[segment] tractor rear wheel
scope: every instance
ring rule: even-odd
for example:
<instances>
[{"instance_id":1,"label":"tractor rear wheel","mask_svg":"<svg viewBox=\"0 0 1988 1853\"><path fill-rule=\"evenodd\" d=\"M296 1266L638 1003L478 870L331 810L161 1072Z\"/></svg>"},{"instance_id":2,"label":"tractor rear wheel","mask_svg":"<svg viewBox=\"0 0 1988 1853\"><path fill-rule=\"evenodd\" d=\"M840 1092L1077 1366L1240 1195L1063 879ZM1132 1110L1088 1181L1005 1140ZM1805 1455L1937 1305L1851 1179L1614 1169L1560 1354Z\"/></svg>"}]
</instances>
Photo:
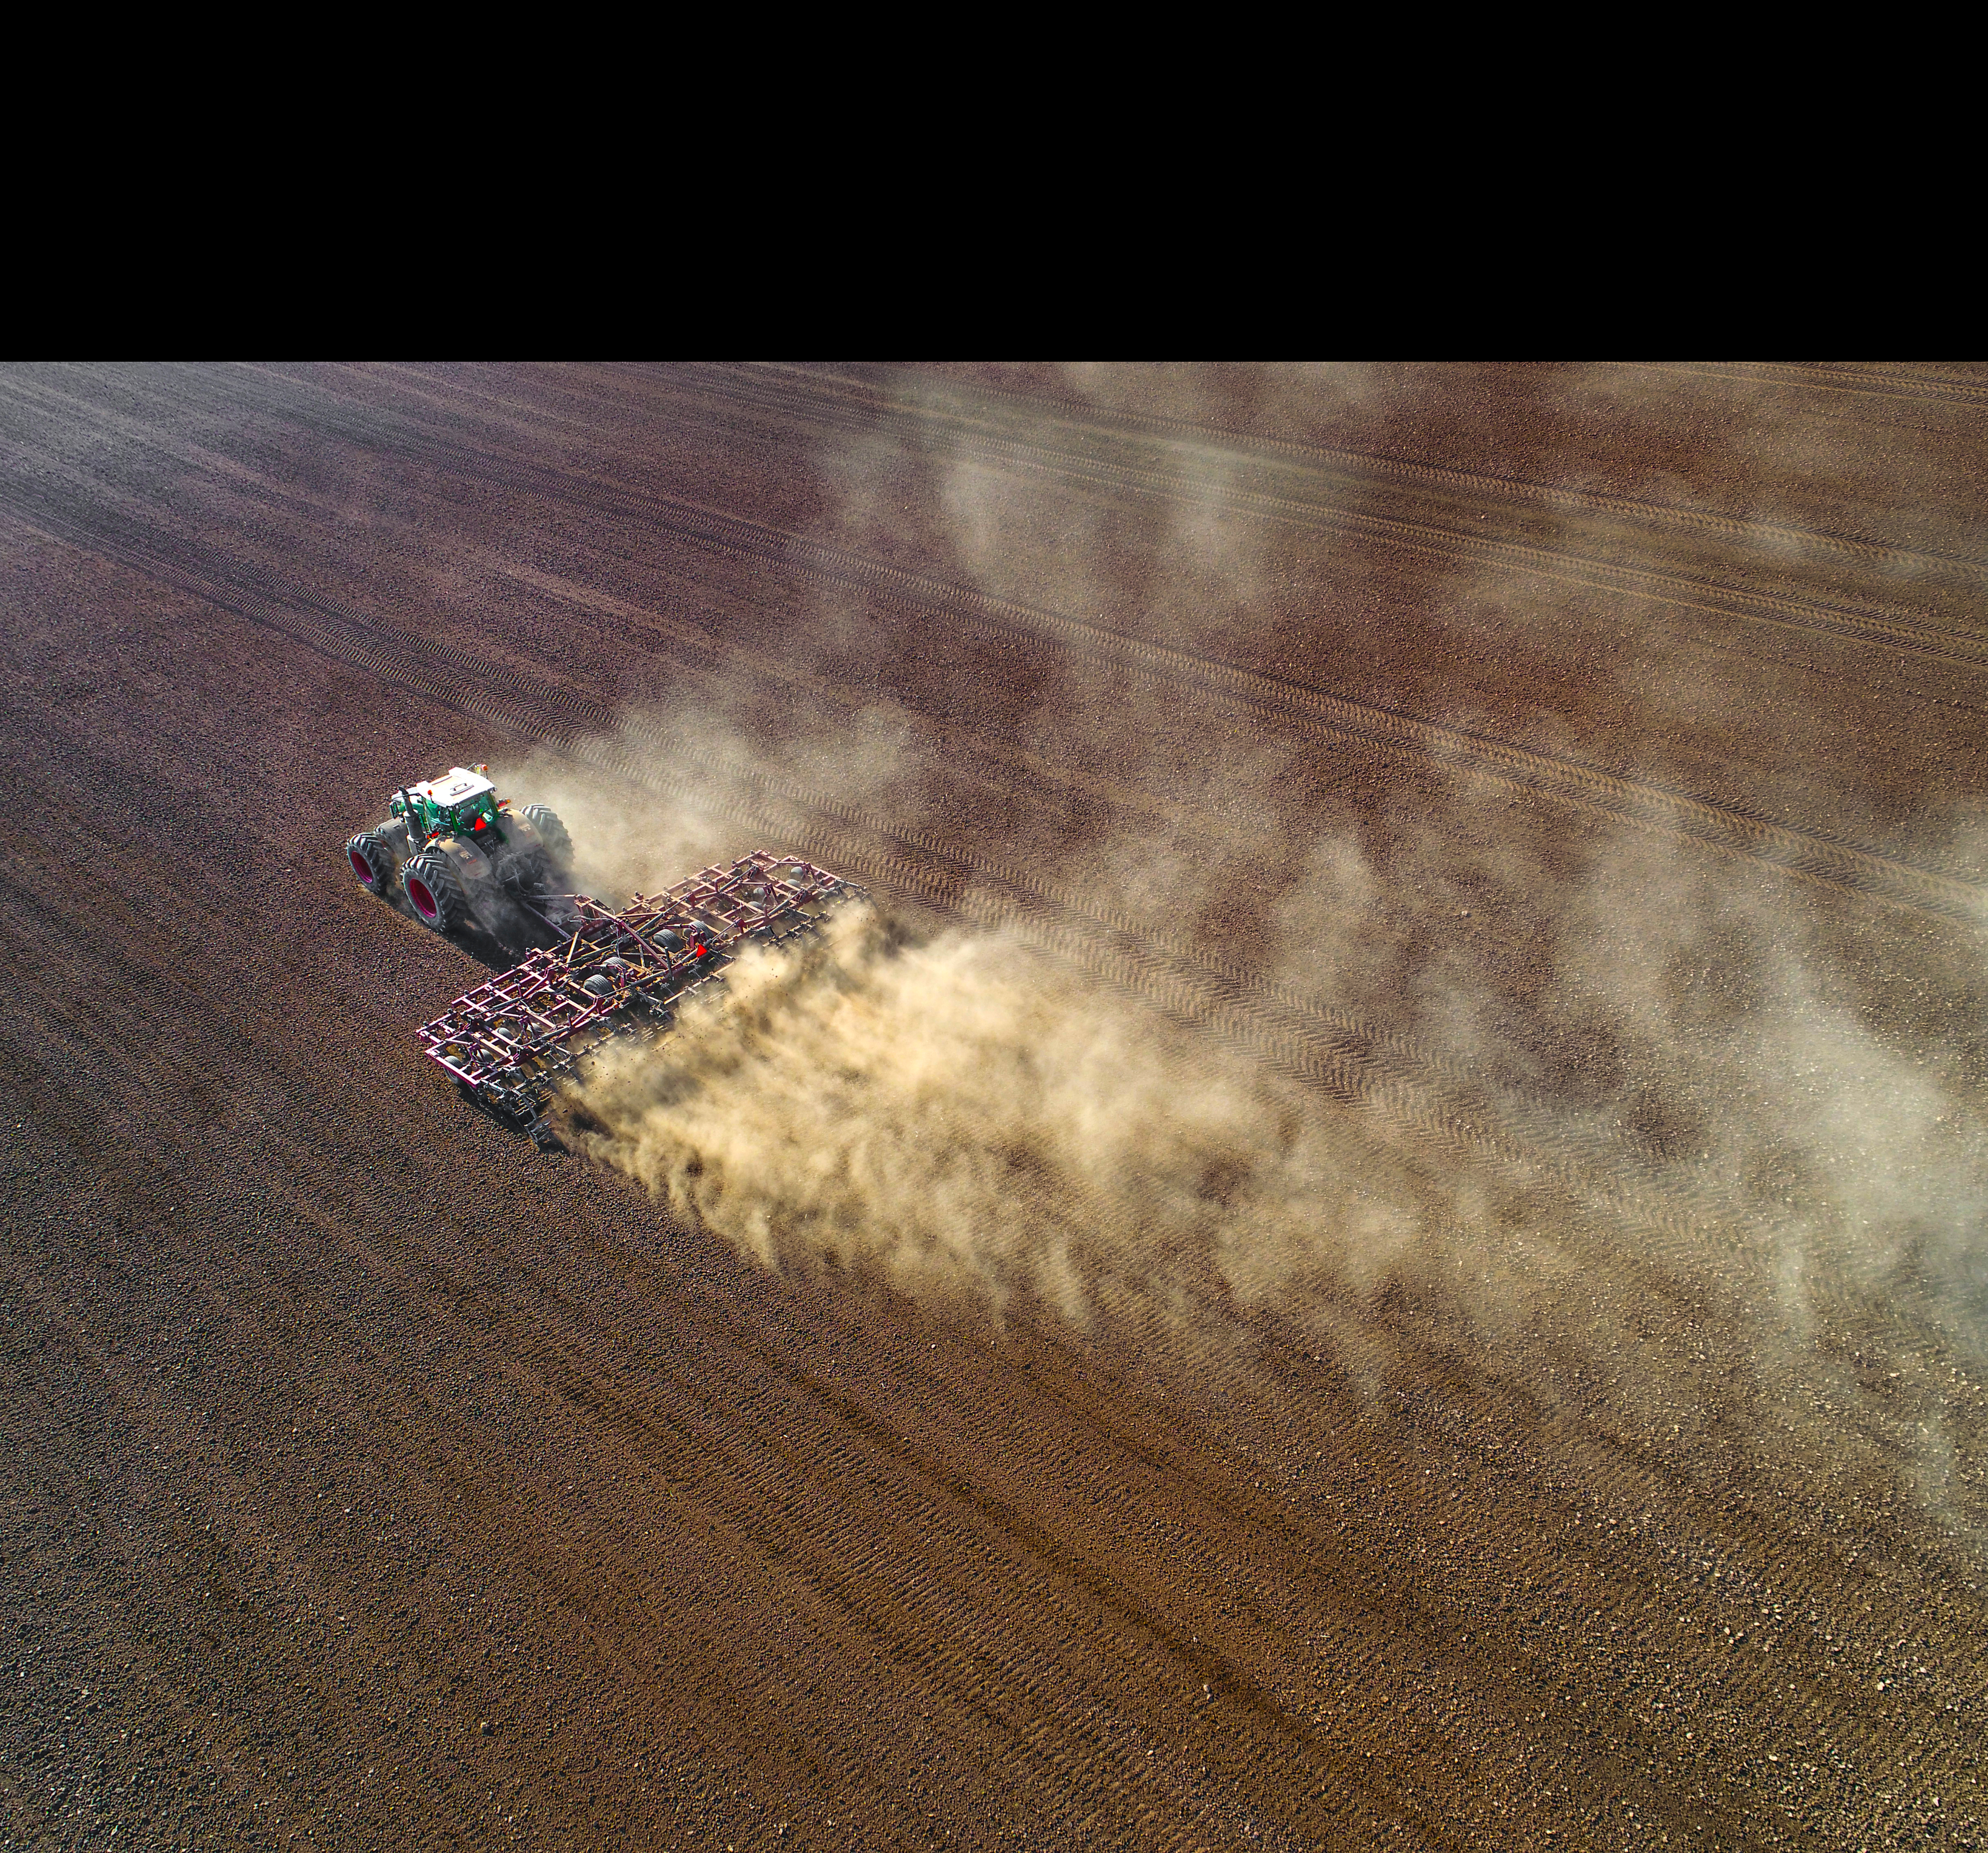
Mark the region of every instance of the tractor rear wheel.
<instances>
[{"instance_id":1,"label":"tractor rear wheel","mask_svg":"<svg viewBox=\"0 0 1988 1853\"><path fill-rule=\"evenodd\" d=\"M404 872L404 886L415 916L438 932L448 932L465 919L469 909L459 878L445 857L434 852L424 852L409 862Z\"/></svg>"},{"instance_id":2,"label":"tractor rear wheel","mask_svg":"<svg viewBox=\"0 0 1988 1853\"><path fill-rule=\"evenodd\" d=\"M522 815L532 824L552 864L560 872L570 866L573 847L570 834L559 816L546 806L532 804L523 806Z\"/></svg>"},{"instance_id":3,"label":"tractor rear wheel","mask_svg":"<svg viewBox=\"0 0 1988 1853\"><path fill-rule=\"evenodd\" d=\"M368 891L382 897L390 892L396 860L377 832L367 832L355 835L347 845L347 858L356 876Z\"/></svg>"}]
</instances>

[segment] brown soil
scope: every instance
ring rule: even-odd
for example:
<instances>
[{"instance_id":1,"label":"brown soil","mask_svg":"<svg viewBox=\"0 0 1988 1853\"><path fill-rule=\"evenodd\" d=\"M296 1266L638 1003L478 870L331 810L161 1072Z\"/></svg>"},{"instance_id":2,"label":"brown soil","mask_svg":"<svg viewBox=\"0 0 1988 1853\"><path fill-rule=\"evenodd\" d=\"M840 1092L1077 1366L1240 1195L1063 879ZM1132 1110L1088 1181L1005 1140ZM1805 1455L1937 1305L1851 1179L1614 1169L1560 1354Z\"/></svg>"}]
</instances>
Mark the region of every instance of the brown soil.
<instances>
[{"instance_id":1,"label":"brown soil","mask_svg":"<svg viewBox=\"0 0 1988 1853\"><path fill-rule=\"evenodd\" d=\"M1 933L10 981L0 1021L0 1844L37 1846L1178 1847L1976 1846L1983 1829L1983 1121L1988 1117L1984 371L1844 365L1744 368L16 368L0 377ZM505 948L446 943L358 891L339 851L400 781L481 759L560 775L656 835L714 855L795 844L931 921L996 922L1301 1092L1355 1169L1465 1231L1395 1265L1311 1275L1283 1297L1100 1278L1090 1319L910 1299L856 1269L759 1268L611 1171L536 1151L447 1089L411 1032ZM1941 1090L1924 1137L1871 1126L1859 1203L1921 1171L1961 1181L1861 1271L1819 1170L1777 1167L1790 1057L1803 1010ZM1656 1028L1608 984L1668 947ZM1322 843L1362 859L1368 886L1320 880ZM1787 1288L1797 1246L1827 1277Z\"/></svg>"}]
</instances>

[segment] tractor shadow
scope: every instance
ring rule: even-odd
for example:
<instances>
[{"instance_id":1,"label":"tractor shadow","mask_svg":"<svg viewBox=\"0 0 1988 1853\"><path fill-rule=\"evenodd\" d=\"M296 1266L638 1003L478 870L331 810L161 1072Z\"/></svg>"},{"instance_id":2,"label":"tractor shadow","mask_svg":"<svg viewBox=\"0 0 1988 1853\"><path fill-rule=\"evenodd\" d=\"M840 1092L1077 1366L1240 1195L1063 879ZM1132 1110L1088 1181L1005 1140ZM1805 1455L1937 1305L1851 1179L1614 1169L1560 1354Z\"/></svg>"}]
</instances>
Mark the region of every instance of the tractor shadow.
<instances>
[{"instance_id":1,"label":"tractor shadow","mask_svg":"<svg viewBox=\"0 0 1988 1853\"><path fill-rule=\"evenodd\" d=\"M564 944L564 937L508 897L485 901L482 913L449 936L481 963L498 973L510 970L533 951Z\"/></svg>"},{"instance_id":2,"label":"tractor shadow","mask_svg":"<svg viewBox=\"0 0 1988 1853\"><path fill-rule=\"evenodd\" d=\"M512 970L533 950L553 947L563 943L563 937L508 897L494 902L485 899L482 912L445 933L435 936L464 951L495 974ZM402 895L394 898L394 910L408 921L430 932Z\"/></svg>"}]
</instances>

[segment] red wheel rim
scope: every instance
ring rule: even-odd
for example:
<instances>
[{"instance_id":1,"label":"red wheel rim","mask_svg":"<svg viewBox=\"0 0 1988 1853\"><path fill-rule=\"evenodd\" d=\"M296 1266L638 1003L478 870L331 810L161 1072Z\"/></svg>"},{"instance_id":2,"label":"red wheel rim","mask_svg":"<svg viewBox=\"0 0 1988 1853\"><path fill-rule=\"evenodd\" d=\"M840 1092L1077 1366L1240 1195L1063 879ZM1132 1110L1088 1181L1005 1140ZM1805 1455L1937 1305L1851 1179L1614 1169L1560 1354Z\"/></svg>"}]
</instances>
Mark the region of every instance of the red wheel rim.
<instances>
[{"instance_id":1,"label":"red wheel rim","mask_svg":"<svg viewBox=\"0 0 1988 1853\"><path fill-rule=\"evenodd\" d=\"M376 886L376 878L374 870L364 856L355 848L349 852L350 860L358 878L363 884L370 887Z\"/></svg>"},{"instance_id":2,"label":"red wheel rim","mask_svg":"<svg viewBox=\"0 0 1988 1853\"><path fill-rule=\"evenodd\" d=\"M418 912L426 920L433 920L438 918L440 910L432 893L425 884L418 878L410 878L407 882L407 890L410 899Z\"/></svg>"}]
</instances>

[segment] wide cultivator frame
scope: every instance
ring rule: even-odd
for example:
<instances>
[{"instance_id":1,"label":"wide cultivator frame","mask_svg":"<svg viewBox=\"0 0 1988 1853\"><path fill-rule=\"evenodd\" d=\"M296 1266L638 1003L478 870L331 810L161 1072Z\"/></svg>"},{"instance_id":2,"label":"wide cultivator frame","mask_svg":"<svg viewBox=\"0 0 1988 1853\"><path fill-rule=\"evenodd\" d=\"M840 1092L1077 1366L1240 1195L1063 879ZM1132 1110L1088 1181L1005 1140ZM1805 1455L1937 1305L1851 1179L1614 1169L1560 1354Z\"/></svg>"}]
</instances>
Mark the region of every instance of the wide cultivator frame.
<instances>
[{"instance_id":1,"label":"wide cultivator frame","mask_svg":"<svg viewBox=\"0 0 1988 1853\"><path fill-rule=\"evenodd\" d=\"M671 1024L675 1004L707 984L722 981L722 970L747 943L776 943L813 930L830 908L865 893L840 876L796 859L760 851L725 869L709 868L654 898L638 896L616 912L583 895L533 896L528 904L565 943L531 953L516 967L464 994L418 1032L425 1052L462 1086L547 1147L553 1143L544 1117L556 1082L586 1056L617 1037L655 1035Z\"/></svg>"}]
</instances>

